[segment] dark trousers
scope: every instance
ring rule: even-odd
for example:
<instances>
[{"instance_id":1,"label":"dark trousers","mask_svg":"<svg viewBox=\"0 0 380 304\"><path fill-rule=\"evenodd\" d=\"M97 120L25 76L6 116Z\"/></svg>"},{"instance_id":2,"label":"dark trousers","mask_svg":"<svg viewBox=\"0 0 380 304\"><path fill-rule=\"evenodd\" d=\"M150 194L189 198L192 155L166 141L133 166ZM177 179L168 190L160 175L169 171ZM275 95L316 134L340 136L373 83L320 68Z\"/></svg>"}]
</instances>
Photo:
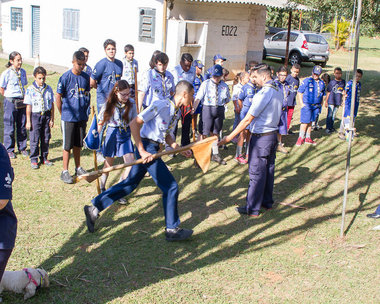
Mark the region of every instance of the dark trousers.
<instances>
[{"instance_id":1,"label":"dark trousers","mask_svg":"<svg viewBox=\"0 0 380 304\"><path fill-rule=\"evenodd\" d=\"M192 116L189 112L189 114L182 118L182 129L181 142L181 146L185 146L189 144L190 144L190 133L192 120Z\"/></svg>"},{"instance_id":2,"label":"dark trousers","mask_svg":"<svg viewBox=\"0 0 380 304\"><path fill-rule=\"evenodd\" d=\"M0 282L2 278L4 272L9 258L11 254L13 249L0 249Z\"/></svg>"},{"instance_id":3,"label":"dark trousers","mask_svg":"<svg viewBox=\"0 0 380 304\"><path fill-rule=\"evenodd\" d=\"M14 152L15 148L15 131L16 129L18 151L22 151L26 150L27 144L26 116L26 108L16 109L14 104L11 98L5 98L4 101L4 145L8 152Z\"/></svg>"},{"instance_id":4,"label":"dark trousers","mask_svg":"<svg viewBox=\"0 0 380 304\"><path fill-rule=\"evenodd\" d=\"M32 163L38 163L38 157L40 156L41 163L47 160L49 147L49 143L51 136L50 128L49 124L51 119L51 112L49 111L42 115L39 113L32 113L31 118L32 128L30 132L30 158Z\"/></svg>"},{"instance_id":5,"label":"dark trousers","mask_svg":"<svg viewBox=\"0 0 380 304\"><path fill-rule=\"evenodd\" d=\"M250 179L246 201L247 203L247 210L249 214L259 214L260 208L262 207L271 208L273 204L273 192L274 178L275 162L277 143L277 134L273 134L259 137L252 134L249 145L249 175Z\"/></svg>"},{"instance_id":6,"label":"dark trousers","mask_svg":"<svg viewBox=\"0 0 380 304\"><path fill-rule=\"evenodd\" d=\"M178 185L170 172L161 158L159 158L147 164L139 164L133 166L127 178L119 183L111 187L93 199L92 204L100 211L105 209L121 198L128 195L136 189L140 182L144 177L146 172L148 171L156 184L160 188L163 193L163 204L166 227L170 229L175 228L179 225L180 222L177 209L178 193ZM146 151L152 154L156 154L159 149L159 145L146 140L141 140ZM136 159L141 158L136 148L135 153Z\"/></svg>"}]
</instances>

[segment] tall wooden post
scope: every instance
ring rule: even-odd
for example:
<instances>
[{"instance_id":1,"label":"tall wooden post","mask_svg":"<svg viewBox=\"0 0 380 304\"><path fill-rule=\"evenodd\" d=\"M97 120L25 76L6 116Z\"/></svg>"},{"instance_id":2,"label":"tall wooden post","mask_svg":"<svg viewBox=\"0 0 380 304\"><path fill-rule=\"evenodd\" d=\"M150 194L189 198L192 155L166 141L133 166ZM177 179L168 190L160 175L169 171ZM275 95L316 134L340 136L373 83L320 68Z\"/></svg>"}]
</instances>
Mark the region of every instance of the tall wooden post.
<instances>
[{"instance_id":1,"label":"tall wooden post","mask_svg":"<svg viewBox=\"0 0 380 304\"><path fill-rule=\"evenodd\" d=\"M292 14L292 10L290 10L289 13L288 24L287 35L286 46L285 61L285 65L286 69L288 67L289 57L289 50L290 32L291 28Z\"/></svg>"}]
</instances>

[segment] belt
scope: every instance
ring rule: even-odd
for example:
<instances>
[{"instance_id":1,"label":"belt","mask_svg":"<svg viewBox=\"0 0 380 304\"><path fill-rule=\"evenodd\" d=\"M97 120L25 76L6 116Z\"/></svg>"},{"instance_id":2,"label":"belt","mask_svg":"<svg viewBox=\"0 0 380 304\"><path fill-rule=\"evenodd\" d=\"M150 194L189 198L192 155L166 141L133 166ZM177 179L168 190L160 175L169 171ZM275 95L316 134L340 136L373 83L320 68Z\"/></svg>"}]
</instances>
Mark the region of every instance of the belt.
<instances>
[{"instance_id":1,"label":"belt","mask_svg":"<svg viewBox=\"0 0 380 304\"><path fill-rule=\"evenodd\" d=\"M273 131L265 133L251 133L251 135L257 137L268 136L273 134L277 134L278 133L277 129L276 131Z\"/></svg>"},{"instance_id":2,"label":"belt","mask_svg":"<svg viewBox=\"0 0 380 304\"><path fill-rule=\"evenodd\" d=\"M318 103L316 104L306 104L304 105L315 106L319 106L322 104Z\"/></svg>"},{"instance_id":3,"label":"belt","mask_svg":"<svg viewBox=\"0 0 380 304\"><path fill-rule=\"evenodd\" d=\"M40 114L41 116L44 115L50 115L51 114L51 110L47 110L49 111L41 112L32 112L32 114Z\"/></svg>"},{"instance_id":4,"label":"belt","mask_svg":"<svg viewBox=\"0 0 380 304\"><path fill-rule=\"evenodd\" d=\"M152 140L148 138L141 138L141 140L150 142L151 143L158 145L162 144L161 143L157 141Z\"/></svg>"},{"instance_id":5,"label":"belt","mask_svg":"<svg viewBox=\"0 0 380 304\"><path fill-rule=\"evenodd\" d=\"M18 97L4 97L6 98L13 102L16 101L20 100L24 100L24 98Z\"/></svg>"}]
</instances>

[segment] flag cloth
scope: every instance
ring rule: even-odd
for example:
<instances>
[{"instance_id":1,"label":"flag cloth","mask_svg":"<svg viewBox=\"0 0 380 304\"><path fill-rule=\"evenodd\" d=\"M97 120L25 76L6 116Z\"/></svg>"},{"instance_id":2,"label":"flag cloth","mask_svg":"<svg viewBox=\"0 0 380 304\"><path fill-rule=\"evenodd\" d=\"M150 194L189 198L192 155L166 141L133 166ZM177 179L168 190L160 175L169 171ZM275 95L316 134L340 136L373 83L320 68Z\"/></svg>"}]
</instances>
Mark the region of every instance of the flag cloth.
<instances>
[{"instance_id":1,"label":"flag cloth","mask_svg":"<svg viewBox=\"0 0 380 304\"><path fill-rule=\"evenodd\" d=\"M100 137L98 131L97 120L96 113L93 117L90 128L84 140L84 143L87 148L93 150L98 150L100 147Z\"/></svg>"}]
</instances>

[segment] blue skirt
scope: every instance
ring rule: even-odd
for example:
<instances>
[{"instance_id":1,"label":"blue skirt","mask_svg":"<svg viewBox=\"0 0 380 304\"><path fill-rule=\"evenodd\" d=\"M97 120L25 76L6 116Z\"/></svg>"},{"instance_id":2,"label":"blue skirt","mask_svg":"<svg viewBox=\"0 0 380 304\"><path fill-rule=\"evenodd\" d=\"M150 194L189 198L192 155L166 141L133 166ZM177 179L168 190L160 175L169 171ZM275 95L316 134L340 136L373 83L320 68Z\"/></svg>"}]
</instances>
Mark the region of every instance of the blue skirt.
<instances>
[{"instance_id":1,"label":"blue skirt","mask_svg":"<svg viewBox=\"0 0 380 304\"><path fill-rule=\"evenodd\" d=\"M281 113L279 125L278 124L279 129L278 130L279 134L283 135L287 135L288 134L287 129L287 111L282 111Z\"/></svg>"},{"instance_id":2,"label":"blue skirt","mask_svg":"<svg viewBox=\"0 0 380 304\"><path fill-rule=\"evenodd\" d=\"M108 127L106 133L105 139L102 148L102 152L104 157L121 157L126 154L133 153L133 145L131 139L131 133L128 127L126 132L126 130L112 127Z\"/></svg>"}]
</instances>

